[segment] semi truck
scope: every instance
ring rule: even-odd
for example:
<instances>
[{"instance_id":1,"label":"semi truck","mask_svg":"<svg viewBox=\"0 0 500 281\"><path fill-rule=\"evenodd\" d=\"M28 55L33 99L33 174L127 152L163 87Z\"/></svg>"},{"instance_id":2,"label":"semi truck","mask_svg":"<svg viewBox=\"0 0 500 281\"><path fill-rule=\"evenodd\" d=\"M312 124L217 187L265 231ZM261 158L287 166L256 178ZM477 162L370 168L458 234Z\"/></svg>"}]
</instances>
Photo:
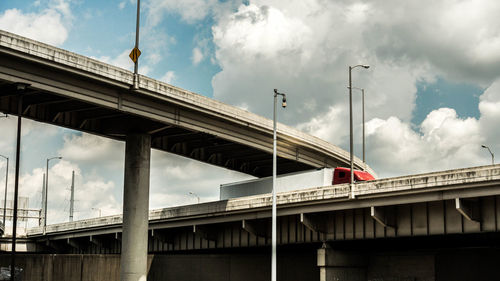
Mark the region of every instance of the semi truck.
<instances>
[{"instance_id":1,"label":"semi truck","mask_svg":"<svg viewBox=\"0 0 500 281\"><path fill-rule=\"evenodd\" d=\"M287 174L278 176L276 180L277 192L282 192L333 185L346 183L350 183L350 168L338 167L336 168L325 168L317 170ZM220 184L220 200L263 194L272 192L272 176L263 178L225 184ZM369 173L364 171L354 170L353 173L355 182L367 181L376 179Z\"/></svg>"}]
</instances>

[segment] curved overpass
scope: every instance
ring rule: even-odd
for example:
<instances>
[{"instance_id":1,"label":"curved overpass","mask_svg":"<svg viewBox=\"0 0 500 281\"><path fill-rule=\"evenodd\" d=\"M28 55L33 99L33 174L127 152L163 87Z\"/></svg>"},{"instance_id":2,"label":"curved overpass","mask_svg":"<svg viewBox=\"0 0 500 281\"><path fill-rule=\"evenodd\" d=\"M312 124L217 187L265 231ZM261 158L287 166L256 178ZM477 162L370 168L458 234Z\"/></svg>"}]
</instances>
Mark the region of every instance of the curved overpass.
<instances>
[{"instance_id":1,"label":"curved overpass","mask_svg":"<svg viewBox=\"0 0 500 281\"><path fill-rule=\"evenodd\" d=\"M251 113L246 111L147 77L141 75L139 90L131 90L133 76L132 72L83 56L0 30L0 111L9 114L18 115L38 121L120 140L124 140L127 133L146 132L152 136L152 147L154 148L259 177L268 176L272 174L272 120ZM282 124L278 124L278 174L323 167L349 166L349 153L327 142ZM355 158L355 167L360 168L364 166L360 159ZM22 96L22 107L19 113L18 104ZM20 83L27 84L26 89Z\"/></svg>"}]
</instances>

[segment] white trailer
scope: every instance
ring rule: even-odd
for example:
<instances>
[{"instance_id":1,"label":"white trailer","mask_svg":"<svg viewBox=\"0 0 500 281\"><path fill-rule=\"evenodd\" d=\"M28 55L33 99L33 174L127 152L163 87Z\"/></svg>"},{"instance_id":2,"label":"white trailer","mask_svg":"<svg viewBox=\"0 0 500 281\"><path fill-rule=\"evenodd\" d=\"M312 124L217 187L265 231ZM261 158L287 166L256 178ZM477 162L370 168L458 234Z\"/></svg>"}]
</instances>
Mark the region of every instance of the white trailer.
<instances>
[{"instance_id":1,"label":"white trailer","mask_svg":"<svg viewBox=\"0 0 500 281\"><path fill-rule=\"evenodd\" d=\"M277 188L277 192L283 192L332 185L333 174L334 168L323 168L323 169L294 173L286 174L278 176L276 180ZM272 192L272 176L263 178L225 184L220 184L220 200L263 194Z\"/></svg>"}]
</instances>

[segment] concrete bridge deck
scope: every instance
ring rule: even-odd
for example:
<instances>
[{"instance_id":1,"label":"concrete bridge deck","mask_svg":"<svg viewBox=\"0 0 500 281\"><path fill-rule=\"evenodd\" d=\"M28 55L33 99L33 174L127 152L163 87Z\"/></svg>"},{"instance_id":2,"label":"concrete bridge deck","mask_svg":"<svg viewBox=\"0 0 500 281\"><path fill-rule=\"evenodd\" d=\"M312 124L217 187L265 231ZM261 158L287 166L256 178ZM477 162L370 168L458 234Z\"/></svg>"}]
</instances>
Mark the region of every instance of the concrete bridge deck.
<instances>
[{"instance_id":1,"label":"concrete bridge deck","mask_svg":"<svg viewBox=\"0 0 500 281\"><path fill-rule=\"evenodd\" d=\"M500 197L500 165L494 165L384 179L356 184L352 193L347 185L328 186L278 194L278 234L280 245L352 239L361 239L491 232L496 232L500 223ZM199 204L154 210L149 213L150 252L160 251L261 246L270 244L271 198L269 194ZM58 243L64 246L74 245L76 240L80 251L90 244L94 252L118 252L121 229L121 215L46 226L46 236L40 226L27 231L28 237L44 246ZM103 239L107 247L99 248L94 241Z\"/></svg>"}]
</instances>

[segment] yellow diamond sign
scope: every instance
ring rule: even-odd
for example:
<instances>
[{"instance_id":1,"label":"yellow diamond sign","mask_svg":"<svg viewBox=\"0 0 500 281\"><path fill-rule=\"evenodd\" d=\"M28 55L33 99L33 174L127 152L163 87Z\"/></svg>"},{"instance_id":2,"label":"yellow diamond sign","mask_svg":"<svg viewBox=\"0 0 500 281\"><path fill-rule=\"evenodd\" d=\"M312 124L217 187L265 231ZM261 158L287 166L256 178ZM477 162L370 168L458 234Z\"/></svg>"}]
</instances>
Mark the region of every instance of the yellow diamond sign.
<instances>
[{"instance_id":1,"label":"yellow diamond sign","mask_svg":"<svg viewBox=\"0 0 500 281\"><path fill-rule=\"evenodd\" d=\"M129 55L129 56L134 63L136 63L138 59L141 54L141 52L136 46L131 52Z\"/></svg>"}]
</instances>

